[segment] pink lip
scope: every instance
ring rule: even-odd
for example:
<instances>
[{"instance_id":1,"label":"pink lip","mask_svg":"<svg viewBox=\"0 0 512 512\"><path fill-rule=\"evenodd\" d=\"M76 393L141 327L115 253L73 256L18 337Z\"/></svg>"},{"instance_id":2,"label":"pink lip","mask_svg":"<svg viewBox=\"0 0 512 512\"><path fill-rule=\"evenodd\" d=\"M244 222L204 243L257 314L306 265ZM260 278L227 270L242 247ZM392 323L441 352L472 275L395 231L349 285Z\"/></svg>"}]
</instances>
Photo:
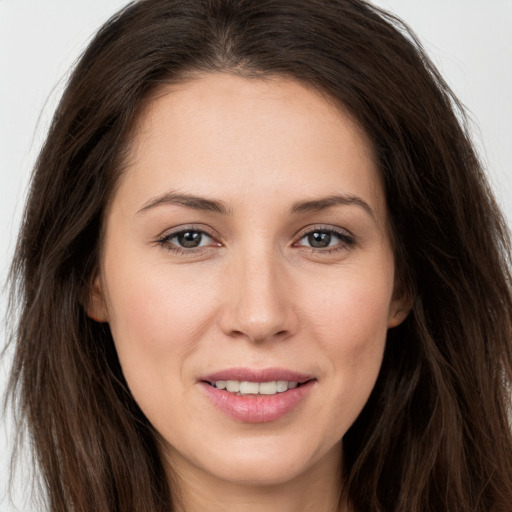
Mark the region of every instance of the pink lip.
<instances>
[{"instance_id":1,"label":"pink lip","mask_svg":"<svg viewBox=\"0 0 512 512\"><path fill-rule=\"evenodd\" d=\"M234 380L256 382L265 382L282 380L287 381L293 381L301 383L311 380L314 376L297 372L282 368L253 369L242 367L240 368L233 368L219 371L201 378L200 380L207 382L212 383L218 380Z\"/></svg>"},{"instance_id":2,"label":"pink lip","mask_svg":"<svg viewBox=\"0 0 512 512\"><path fill-rule=\"evenodd\" d=\"M307 396L317 381L311 376L284 369L274 368L256 370L245 368L233 368L208 375L201 379L199 383L205 394L216 407L231 418L246 423L263 423L275 421L294 410ZM236 395L225 390L218 389L210 384L218 380L234 380L256 382L263 382L283 380L288 381L294 381L300 383L299 387L273 395Z\"/></svg>"}]
</instances>

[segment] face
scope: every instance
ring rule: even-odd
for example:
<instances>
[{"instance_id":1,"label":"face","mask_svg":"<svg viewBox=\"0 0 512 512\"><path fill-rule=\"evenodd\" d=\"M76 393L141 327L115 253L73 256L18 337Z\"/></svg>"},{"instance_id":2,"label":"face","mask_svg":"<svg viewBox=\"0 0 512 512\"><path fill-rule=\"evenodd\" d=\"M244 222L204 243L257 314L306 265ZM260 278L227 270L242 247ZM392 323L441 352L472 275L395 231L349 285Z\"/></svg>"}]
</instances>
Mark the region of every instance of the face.
<instances>
[{"instance_id":1,"label":"face","mask_svg":"<svg viewBox=\"0 0 512 512\"><path fill-rule=\"evenodd\" d=\"M405 317L403 304L394 295L394 264L383 189L365 136L351 118L316 92L294 82L278 79L257 80L212 73L159 93L140 116L132 142L130 158L108 212L100 273L95 283L89 308L90 316L109 323L125 378L137 403L158 432L164 457L179 472L201 474L223 481L279 484L319 470L330 474L341 462L341 439L365 405L380 370L387 330Z\"/></svg>"}]
</instances>

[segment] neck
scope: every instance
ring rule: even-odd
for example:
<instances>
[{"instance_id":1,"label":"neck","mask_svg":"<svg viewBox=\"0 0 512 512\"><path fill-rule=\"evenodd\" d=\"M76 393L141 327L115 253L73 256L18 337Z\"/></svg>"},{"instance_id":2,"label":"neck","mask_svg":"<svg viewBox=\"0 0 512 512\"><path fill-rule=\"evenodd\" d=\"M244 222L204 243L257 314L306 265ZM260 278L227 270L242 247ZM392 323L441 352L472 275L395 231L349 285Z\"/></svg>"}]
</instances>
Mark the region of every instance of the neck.
<instances>
[{"instance_id":1,"label":"neck","mask_svg":"<svg viewBox=\"0 0 512 512\"><path fill-rule=\"evenodd\" d=\"M304 472L286 481L262 484L253 482L225 481L185 461L176 453L166 454L167 466L175 469L167 469L171 485L174 505L176 512L242 512L308 512L348 512L346 501L341 496L341 446L339 451L329 453Z\"/></svg>"}]
</instances>

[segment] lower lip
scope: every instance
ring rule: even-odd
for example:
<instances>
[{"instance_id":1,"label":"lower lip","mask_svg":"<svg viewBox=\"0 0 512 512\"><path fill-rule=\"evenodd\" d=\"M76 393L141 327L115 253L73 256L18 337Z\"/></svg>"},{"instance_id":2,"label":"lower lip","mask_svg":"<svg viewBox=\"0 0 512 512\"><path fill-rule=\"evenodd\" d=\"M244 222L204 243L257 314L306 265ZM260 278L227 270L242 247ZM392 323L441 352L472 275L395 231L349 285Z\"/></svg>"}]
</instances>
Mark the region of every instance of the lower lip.
<instances>
[{"instance_id":1,"label":"lower lip","mask_svg":"<svg viewBox=\"0 0 512 512\"><path fill-rule=\"evenodd\" d=\"M224 390L218 389L204 382L200 383L207 396L217 408L232 418L239 421L249 423L263 423L275 421L288 414L300 404L306 397L313 387L315 380L311 380L295 388L273 395L237 395Z\"/></svg>"}]
</instances>

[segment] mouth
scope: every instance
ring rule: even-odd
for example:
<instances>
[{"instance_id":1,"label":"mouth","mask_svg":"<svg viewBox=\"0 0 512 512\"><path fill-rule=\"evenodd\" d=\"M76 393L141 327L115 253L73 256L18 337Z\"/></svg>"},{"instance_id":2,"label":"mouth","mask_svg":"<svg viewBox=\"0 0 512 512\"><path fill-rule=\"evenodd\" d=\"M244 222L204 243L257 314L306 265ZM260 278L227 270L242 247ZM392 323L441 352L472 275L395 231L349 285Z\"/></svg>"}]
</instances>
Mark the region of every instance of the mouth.
<instances>
[{"instance_id":1,"label":"mouth","mask_svg":"<svg viewBox=\"0 0 512 512\"><path fill-rule=\"evenodd\" d=\"M223 390L238 395L274 395L288 391L299 387L312 380L316 380L312 375L306 374L283 368L269 368L263 369L241 368L231 368L214 373L201 379L205 383L219 390Z\"/></svg>"},{"instance_id":2,"label":"mouth","mask_svg":"<svg viewBox=\"0 0 512 512\"><path fill-rule=\"evenodd\" d=\"M312 379L309 379L304 382L290 381L283 380L259 382L232 380L217 380L213 382L205 382L216 389L223 390L238 396L263 395L269 396L284 392L299 387Z\"/></svg>"},{"instance_id":3,"label":"mouth","mask_svg":"<svg viewBox=\"0 0 512 512\"><path fill-rule=\"evenodd\" d=\"M311 393L317 382L316 377L284 369L275 368L259 370L244 368L236 368L222 371L206 376L199 381L206 396L218 409L233 419L246 423L259 423L272 422L286 416L298 407Z\"/></svg>"}]
</instances>

